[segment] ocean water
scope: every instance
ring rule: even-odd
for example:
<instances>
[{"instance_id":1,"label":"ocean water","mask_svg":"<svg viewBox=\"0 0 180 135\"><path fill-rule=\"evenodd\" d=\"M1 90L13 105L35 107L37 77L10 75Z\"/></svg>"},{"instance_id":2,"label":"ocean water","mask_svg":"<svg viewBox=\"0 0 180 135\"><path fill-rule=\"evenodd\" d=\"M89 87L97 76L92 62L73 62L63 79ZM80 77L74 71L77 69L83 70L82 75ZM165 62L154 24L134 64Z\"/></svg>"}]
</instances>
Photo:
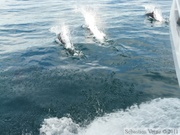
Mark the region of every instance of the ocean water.
<instances>
[{"instance_id":1,"label":"ocean water","mask_svg":"<svg viewBox=\"0 0 180 135\"><path fill-rule=\"evenodd\" d=\"M0 24L0 134L5 135L123 135L124 128L180 128L180 91L176 75L173 59L169 35L169 28L168 19L172 1L168 0L133 0L129 1L125 0L91 0L87 1L79 0L71 0L67 1L59 0L46 0L42 1L34 0L0 0L0 11L1 15ZM161 9L162 15L166 22L151 21L145 15L145 5L153 5ZM77 55L70 54L66 46L55 42L56 36L62 30L62 26L66 26L68 30L67 40L79 54Z\"/></svg>"}]
</instances>

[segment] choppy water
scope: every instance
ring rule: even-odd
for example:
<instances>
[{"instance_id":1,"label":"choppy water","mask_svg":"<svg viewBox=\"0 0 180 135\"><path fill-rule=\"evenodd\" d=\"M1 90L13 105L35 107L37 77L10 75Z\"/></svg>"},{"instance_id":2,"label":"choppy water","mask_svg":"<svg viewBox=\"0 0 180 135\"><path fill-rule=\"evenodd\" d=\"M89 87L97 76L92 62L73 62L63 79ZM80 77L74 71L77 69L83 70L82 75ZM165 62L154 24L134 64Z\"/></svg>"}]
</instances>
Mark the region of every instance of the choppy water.
<instances>
[{"instance_id":1,"label":"choppy water","mask_svg":"<svg viewBox=\"0 0 180 135\"><path fill-rule=\"evenodd\" d=\"M144 5L153 4L161 8L164 19L168 18L171 5L171 0L162 0L158 1L152 0L134 0L130 1L124 0L101 0L97 1L93 0L88 1L74 0L65 1L59 0L46 0L42 1L32 0L1 0L0 5L1 20L0 23L0 133L3 135L17 135L24 134L39 135L37 134L58 135L115 135L123 134L123 127L143 128L146 127L163 128L167 127L176 128L180 128L180 93L175 71L169 36L169 25L165 23L150 22L145 16L145 12ZM83 54L82 56L73 56L67 52L65 48L55 42L56 34L52 32L52 28L56 28L62 25L68 26L70 33L69 37L75 48ZM95 16L95 24L92 28L105 34L106 41L100 41L96 34L83 27L88 24L80 9L91 9Z\"/></svg>"}]
</instances>

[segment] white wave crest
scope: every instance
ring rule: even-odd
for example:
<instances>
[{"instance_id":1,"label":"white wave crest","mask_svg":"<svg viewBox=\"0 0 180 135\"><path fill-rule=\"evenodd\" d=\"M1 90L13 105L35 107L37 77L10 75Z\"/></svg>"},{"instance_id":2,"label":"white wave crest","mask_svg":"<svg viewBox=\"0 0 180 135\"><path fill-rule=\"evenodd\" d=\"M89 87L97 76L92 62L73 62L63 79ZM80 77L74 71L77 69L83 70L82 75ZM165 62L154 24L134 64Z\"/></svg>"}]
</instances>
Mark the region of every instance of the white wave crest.
<instances>
[{"instance_id":1,"label":"white wave crest","mask_svg":"<svg viewBox=\"0 0 180 135\"><path fill-rule=\"evenodd\" d=\"M91 31L95 38L101 42L103 42L105 38L106 35L101 31L98 29L96 20L95 13L93 12L94 11L87 8L85 8L87 9L83 8L80 10L85 20L86 25L89 30Z\"/></svg>"},{"instance_id":2,"label":"white wave crest","mask_svg":"<svg viewBox=\"0 0 180 135\"><path fill-rule=\"evenodd\" d=\"M40 130L40 134L43 135L123 135L123 132L124 128L180 128L180 99L174 98L166 98L162 99L155 99L149 102L143 103L139 106L135 105L124 111L121 110L113 113L107 114L105 116L97 118L88 125L85 127L81 127L77 124L72 121L72 119L64 117L59 119L57 118L53 118L45 119Z\"/></svg>"}]
</instances>

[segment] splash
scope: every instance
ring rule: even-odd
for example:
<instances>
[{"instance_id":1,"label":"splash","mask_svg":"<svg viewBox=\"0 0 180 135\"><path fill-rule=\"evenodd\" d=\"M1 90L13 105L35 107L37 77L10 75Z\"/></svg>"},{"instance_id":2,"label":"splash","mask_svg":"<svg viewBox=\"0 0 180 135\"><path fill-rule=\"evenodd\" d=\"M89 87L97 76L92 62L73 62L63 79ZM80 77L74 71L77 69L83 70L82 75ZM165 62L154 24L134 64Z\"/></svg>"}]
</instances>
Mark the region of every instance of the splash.
<instances>
[{"instance_id":1,"label":"splash","mask_svg":"<svg viewBox=\"0 0 180 135\"><path fill-rule=\"evenodd\" d=\"M154 11L155 7L154 5L143 5L146 11L146 13L150 13Z\"/></svg>"},{"instance_id":2,"label":"splash","mask_svg":"<svg viewBox=\"0 0 180 135\"><path fill-rule=\"evenodd\" d=\"M57 35L56 42L61 43L63 43L65 48L66 49L70 49L74 50L74 45L71 43L70 38L70 34L68 26L64 25L60 26L62 27L56 26L52 27L50 30L51 32L56 34ZM61 38L61 41L58 39Z\"/></svg>"},{"instance_id":3,"label":"splash","mask_svg":"<svg viewBox=\"0 0 180 135\"><path fill-rule=\"evenodd\" d=\"M157 8L155 8L154 11L154 17L157 21L162 22L165 20L163 19L161 10Z\"/></svg>"},{"instance_id":4,"label":"splash","mask_svg":"<svg viewBox=\"0 0 180 135\"><path fill-rule=\"evenodd\" d=\"M104 42L105 36L106 36L103 32L98 29L96 20L95 13L89 8L83 8L80 10L85 20L86 25L89 30L91 31L95 38L101 42Z\"/></svg>"},{"instance_id":5,"label":"splash","mask_svg":"<svg viewBox=\"0 0 180 135\"><path fill-rule=\"evenodd\" d=\"M59 119L57 118L53 118L45 119L40 129L40 134L43 135L50 135L54 134L63 135L123 135L123 132L124 128L180 128L180 99L174 98L166 98L162 99L155 99L149 102L143 103L139 106L135 105L124 111L121 110L113 113L107 114L106 115L102 117L98 117L88 125L84 127L80 127L79 125L72 121L72 119L65 117Z\"/></svg>"},{"instance_id":6,"label":"splash","mask_svg":"<svg viewBox=\"0 0 180 135\"><path fill-rule=\"evenodd\" d=\"M65 25L64 25L61 27L61 31L60 35L62 39L62 40L65 44L65 48L68 49L74 50L75 49L73 44L71 43L70 39L70 35L69 28Z\"/></svg>"},{"instance_id":7,"label":"splash","mask_svg":"<svg viewBox=\"0 0 180 135\"><path fill-rule=\"evenodd\" d=\"M77 124L73 123L72 119L64 117L60 119L56 118L53 118L45 119L43 124L40 130L41 130L41 133L39 134L43 135L41 134L48 135L73 135L78 133L78 130L79 126Z\"/></svg>"},{"instance_id":8,"label":"splash","mask_svg":"<svg viewBox=\"0 0 180 135\"><path fill-rule=\"evenodd\" d=\"M52 27L50 30L50 32L54 33L56 34L56 38L55 41L60 44L63 44L65 49L71 54L75 56L82 56L83 54L81 51L75 50L75 48L73 44L72 42L71 44L70 36L71 38L69 29L67 25L62 25L61 27L57 26Z\"/></svg>"},{"instance_id":9,"label":"splash","mask_svg":"<svg viewBox=\"0 0 180 135\"><path fill-rule=\"evenodd\" d=\"M55 33L57 36L61 31L60 32L61 28L60 26L59 26L54 26L52 27L48 30L52 33Z\"/></svg>"},{"instance_id":10,"label":"splash","mask_svg":"<svg viewBox=\"0 0 180 135\"><path fill-rule=\"evenodd\" d=\"M161 9L156 7L157 6L151 5L144 5L145 11L146 9L146 14L149 13L153 13L153 16L156 21L163 22L165 21L163 17L162 18L162 14Z\"/></svg>"}]
</instances>

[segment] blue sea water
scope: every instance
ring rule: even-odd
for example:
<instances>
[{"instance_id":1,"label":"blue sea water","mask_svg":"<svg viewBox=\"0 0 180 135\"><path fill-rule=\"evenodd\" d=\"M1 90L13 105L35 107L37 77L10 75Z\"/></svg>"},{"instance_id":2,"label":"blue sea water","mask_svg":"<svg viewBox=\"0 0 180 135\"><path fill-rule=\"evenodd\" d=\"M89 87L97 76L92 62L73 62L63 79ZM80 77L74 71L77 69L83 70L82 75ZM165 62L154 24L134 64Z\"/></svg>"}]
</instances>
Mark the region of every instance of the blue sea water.
<instances>
[{"instance_id":1,"label":"blue sea water","mask_svg":"<svg viewBox=\"0 0 180 135\"><path fill-rule=\"evenodd\" d=\"M145 15L144 5L153 4L161 9L164 18L168 20L172 0L166 0L133 0L129 1L125 0L91 0L87 1L79 0L71 0L67 1L59 0L46 0L42 1L34 0L0 0L0 11L1 15L0 24L0 134L5 135L92 135L123 135L123 128L180 128L180 93L174 65L169 35L169 27L168 23L164 23L151 22ZM56 35L50 29L64 24L67 25L70 31L70 38L75 48L83 53L83 56L71 56L63 46L55 42ZM96 19L97 27L106 34L106 41L102 43L92 36L90 31L82 27L85 23L83 16L78 10L78 8L92 8L96 15Z\"/></svg>"}]
</instances>

